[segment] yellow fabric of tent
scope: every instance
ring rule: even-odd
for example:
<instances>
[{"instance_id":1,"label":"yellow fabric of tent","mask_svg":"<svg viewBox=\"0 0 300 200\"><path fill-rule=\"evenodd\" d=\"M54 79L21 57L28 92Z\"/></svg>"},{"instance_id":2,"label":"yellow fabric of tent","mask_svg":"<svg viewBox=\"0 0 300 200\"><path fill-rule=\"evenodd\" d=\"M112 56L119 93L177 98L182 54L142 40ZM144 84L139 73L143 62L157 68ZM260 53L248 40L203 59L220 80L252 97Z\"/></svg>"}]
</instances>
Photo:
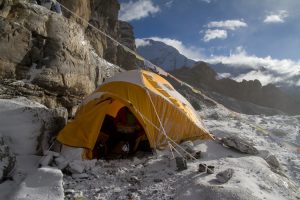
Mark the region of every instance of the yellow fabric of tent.
<instances>
[{"instance_id":1,"label":"yellow fabric of tent","mask_svg":"<svg viewBox=\"0 0 300 200\"><path fill-rule=\"evenodd\" d=\"M176 142L179 142L190 139L212 139L212 137L200 121L194 110L188 101L174 89L170 83L160 76L151 72L140 70L133 70L118 74L104 82L95 92L85 99L77 113L74 120L66 125L64 129L60 132L57 138L61 143L74 147L80 147L92 150L96 143L105 115L110 115L115 117L120 108L127 106L136 117L145 130L147 137L152 148L160 148L166 146L167 142L167 138L162 132L161 123L167 136Z\"/></svg>"}]
</instances>

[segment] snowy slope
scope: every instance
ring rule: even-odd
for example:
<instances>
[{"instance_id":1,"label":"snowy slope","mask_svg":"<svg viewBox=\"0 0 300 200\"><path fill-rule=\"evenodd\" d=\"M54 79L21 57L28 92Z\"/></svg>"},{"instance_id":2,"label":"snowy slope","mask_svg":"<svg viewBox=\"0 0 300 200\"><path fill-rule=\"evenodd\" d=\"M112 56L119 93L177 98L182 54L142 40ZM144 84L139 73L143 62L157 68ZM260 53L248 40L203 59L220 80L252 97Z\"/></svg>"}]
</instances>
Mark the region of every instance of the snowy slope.
<instances>
[{"instance_id":1,"label":"snowy slope","mask_svg":"<svg viewBox=\"0 0 300 200\"><path fill-rule=\"evenodd\" d=\"M183 171L177 171L175 161L168 159L172 156L169 150L157 151L157 154L129 159L109 161L100 160L90 162L88 167L83 167L83 173L66 173L62 178L60 170L44 169L36 170L37 163L41 161L39 157L27 156L19 157L17 168L12 181L6 181L0 185L0 199L7 199L13 196L18 200L27 194L28 198L49 199L63 199L62 183L67 200L75 197L89 199L234 199L238 200L245 199L264 199L275 200L288 199L295 200L300 198L299 188L300 180L300 116L283 116L279 115L270 117L259 115L247 115L234 113L219 105L217 106L203 109L199 114L206 126L215 136L220 137L235 135L253 143L260 152L260 155L251 155L238 152L213 141L194 141L192 149L202 151L202 157L196 161L188 161L188 169ZM225 184L217 183L216 174L230 168L234 170L232 178ZM209 174L197 172L199 163L215 166L215 174ZM276 169L266 161L268 152L276 157L280 163L280 167ZM23 126L34 127L34 123L23 121ZM77 162L77 168L80 167L81 162ZM87 165L83 161L81 165ZM49 176L41 181L41 178Z\"/></svg>"},{"instance_id":2,"label":"snowy slope","mask_svg":"<svg viewBox=\"0 0 300 200\"><path fill-rule=\"evenodd\" d=\"M145 39L145 45L138 46L137 51L140 54L153 63L161 67L165 70L168 71L183 67L183 66L190 67L196 62L192 60L179 53L179 51L173 47L169 46L162 42L156 41L149 39Z\"/></svg>"}]
</instances>

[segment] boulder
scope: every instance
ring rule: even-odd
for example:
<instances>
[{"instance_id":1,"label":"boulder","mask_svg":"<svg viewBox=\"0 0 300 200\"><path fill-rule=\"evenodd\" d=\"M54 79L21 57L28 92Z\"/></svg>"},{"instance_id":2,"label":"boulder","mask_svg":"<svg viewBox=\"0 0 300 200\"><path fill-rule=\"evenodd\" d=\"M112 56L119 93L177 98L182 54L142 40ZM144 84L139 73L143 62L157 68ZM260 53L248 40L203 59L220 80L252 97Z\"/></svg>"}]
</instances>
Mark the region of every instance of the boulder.
<instances>
[{"instance_id":1,"label":"boulder","mask_svg":"<svg viewBox=\"0 0 300 200\"><path fill-rule=\"evenodd\" d=\"M280 169L280 164L278 160L275 155L271 154L268 150L263 150L259 151L259 156L263 158L269 165L272 169Z\"/></svg>"},{"instance_id":2,"label":"boulder","mask_svg":"<svg viewBox=\"0 0 300 200\"><path fill-rule=\"evenodd\" d=\"M177 157L175 158L176 162L176 166L178 171L182 171L187 169L187 163L185 158L181 157Z\"/></svg>"},{"instance_id":3,"label":"boulder","mask_svg":"<svg viewBox=\"0 0 300 200\"><path fill-rule=\"evenodd\" d=\"M9 146L6 144L5 139L1 133L0 134L0 181L4 178L8 176L11 171L12 171L14 167L16 162L16 158L14 154L12 152Z\"/></svg>"},{"instance_id":4,"label":"boulder","mask_svg":"<svg viewBox=\"0 0 300 200\"><path fill-rule=\"evenodd\" d=\"M7 144L15 154L20 155L41 154L50 148L51 143L52 145L52 140L60 130L64 127L66 120L65 116L67 112L62 109L57 109L55 110L46 108L46 107L36 102L28 100L29 99L22 97L24 98L4 99L0 99L0 132L8 139Z\"/></svg>"},{"instance_id":5,"label":"boulder","mask_svg":"<svg viewBox=\"0 0 300 200\"><path fill-rule=\"evenodd\" d=\"M217 181L220 183L225 183L227 182L232 178L234 171L232 168L230 168L225 170L221 172L220 172L216 175Z\"/></svg>"},{"instance_id":6,"label":"boulder","mask_svg":"<svg viewBox=\"0 0 300 200\"><path fill-rule=\"evenodd\" d=\"M230 137L225 137L221 139L221 142L225 145L229 147L234 149L243 153L252 154L250 155L255 155L259 153L257 149L249 142L237 136L228 136Z\"/></svg>"}]
</instances>

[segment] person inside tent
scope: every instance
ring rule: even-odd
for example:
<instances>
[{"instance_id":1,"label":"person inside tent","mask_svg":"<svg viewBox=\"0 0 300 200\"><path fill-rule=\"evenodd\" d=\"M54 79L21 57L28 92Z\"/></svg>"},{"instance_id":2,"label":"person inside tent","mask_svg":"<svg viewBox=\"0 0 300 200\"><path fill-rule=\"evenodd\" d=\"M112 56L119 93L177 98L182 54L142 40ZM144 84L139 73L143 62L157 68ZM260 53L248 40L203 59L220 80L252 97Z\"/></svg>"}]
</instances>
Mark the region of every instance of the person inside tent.
<instances>
[{"instance_id":1,"label":"person inside tent","mask_svg":"<svg viewBox=\"0 0 300 200\"><path fill-rule=\"evenodd\" d=\"M61 15L62 13L60 4L55 0L38 0L35 2L40 5L47 8L48 9L57 13Z\"/></svg>"},{"instance_id":2,"label":"person inside tent","mask_svg":"<svg viewBox=\"0 0 300 200\"><path fill-rule=\"evenodd\" d=\"M114 120L114 125L116 129L116 131L110 135L109 139L108 140L109 151L114 154L119 154L123 156L127 156L133 153L137 150L139 143L141 139L145 134L143 129L141 125L138 121L137 119L131 111L125 106L119 110L117 115L115 119Z\"/></svg>"}]
</instances>

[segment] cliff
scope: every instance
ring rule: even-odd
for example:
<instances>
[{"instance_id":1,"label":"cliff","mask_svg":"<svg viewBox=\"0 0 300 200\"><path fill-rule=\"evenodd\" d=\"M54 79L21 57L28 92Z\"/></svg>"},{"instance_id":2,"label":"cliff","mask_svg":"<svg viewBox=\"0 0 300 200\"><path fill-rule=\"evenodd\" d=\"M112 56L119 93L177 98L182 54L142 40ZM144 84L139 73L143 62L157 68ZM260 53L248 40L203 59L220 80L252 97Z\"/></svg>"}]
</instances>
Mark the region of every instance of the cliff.
<instances>
[{"instance_id":1,"label":"cliff","mask_svg":"<svg viewBox=\"0 0 300 200\"><path fill-rule=\"evenodd\" d=\"M61 106L66 107L71 114L72 110L78 105L83 97L90 93L108 77L125 69L134 68L135 60L127 52L123 50L94 29L87 25L87 21L122 42L126 41L126 45L135 50L134 38L132 27L124 22L118 22L118 13L120 6L117 0L80 0L76 1L68 0L61 0L62 5L73 11L77 15L85 20L77 19L63 8L63 16L48 10L38 5L24 1L1 0L0 5L0 87L0 98L10 98L16 96L24 96L41 103L50 108Z\"/></svg>"}]
</instances>

